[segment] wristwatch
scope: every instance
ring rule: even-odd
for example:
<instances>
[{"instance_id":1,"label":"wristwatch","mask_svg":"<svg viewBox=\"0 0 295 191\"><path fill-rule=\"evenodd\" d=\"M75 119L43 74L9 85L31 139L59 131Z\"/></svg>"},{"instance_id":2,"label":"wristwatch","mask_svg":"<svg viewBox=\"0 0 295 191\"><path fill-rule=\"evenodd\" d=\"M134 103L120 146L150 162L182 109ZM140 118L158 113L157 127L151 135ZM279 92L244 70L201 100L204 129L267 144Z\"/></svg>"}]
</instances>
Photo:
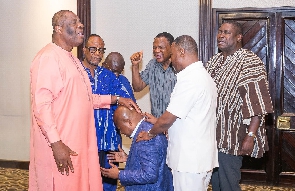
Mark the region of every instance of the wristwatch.
<instances>
[{"instance_id":1,"label":"wristwatch","mask_svg":"<svg viewBox=\"0 0 295 191\"><path fill-rule=\"evenodd\" d=\"M256 136L253 132L249 131L251 132L248 132L248 136L256 138Z\"/></svg>"},{"instance_id":2,"label":"wristwatch","mask_svg":"<svg viewBox=\"0 0 295 191\"><path fill-rule=\"evenodd\" d=\"M120 96L117 96L116 99L116 103L119 104L119 102Z\"/></svg>"},{"instance_id":3,"label":"wristwatch","mask_svg":"<svg viewBox=\"0 0 295 191\"><path fill-rule=\"evenodd\" d=\"M157 135L155 135L151 133L150 134L150 130L147 132L149 137L153 138Z\"/></svg>"}]
</instances>

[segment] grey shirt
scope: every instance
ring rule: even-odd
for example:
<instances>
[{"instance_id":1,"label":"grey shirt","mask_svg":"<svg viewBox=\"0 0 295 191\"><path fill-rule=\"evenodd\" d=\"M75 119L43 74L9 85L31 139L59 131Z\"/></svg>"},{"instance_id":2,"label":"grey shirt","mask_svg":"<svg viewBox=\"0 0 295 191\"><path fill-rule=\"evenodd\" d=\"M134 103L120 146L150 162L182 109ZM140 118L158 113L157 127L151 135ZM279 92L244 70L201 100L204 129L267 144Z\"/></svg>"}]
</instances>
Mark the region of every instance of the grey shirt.
<instances>
[{"instance_id":1,"label":"grey shirt","mask_svg":"<svg viewBox=\"0 0 295 191\"><path fill-rule=\"evenodd\" d=\"M151 59L153 60L150 60L145 69L145 70L140 73L142 79L146 84L150 86L150 94L151 108L151 112L155 117L159 117L163 114L167 107L170 101L170 96L172 92L176 82L176 76L174 72L174 69L170 65L165 71L163 68L162 64L157 62L156 59Z\"/></svg>"}]
</instances>

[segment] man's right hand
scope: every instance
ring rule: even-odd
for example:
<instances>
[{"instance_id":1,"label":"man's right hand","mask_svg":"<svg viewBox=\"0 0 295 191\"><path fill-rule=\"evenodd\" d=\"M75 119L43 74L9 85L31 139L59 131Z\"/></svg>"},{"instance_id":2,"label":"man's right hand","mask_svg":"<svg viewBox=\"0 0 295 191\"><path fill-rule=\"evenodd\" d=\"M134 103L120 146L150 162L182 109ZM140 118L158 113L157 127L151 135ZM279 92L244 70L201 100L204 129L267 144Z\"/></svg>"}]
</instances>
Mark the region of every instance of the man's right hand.
<instances>
[{"instance_id":1,"label":"man's right hand","mask_svg":"<svg viewBox=\"0 0 295 191\"><path fill-rule=\"evenodd\" d=\"M142 60L143 56L143 52L141 51L142 52L137 52L131 55L130 59L132 64L132 66L138 66L139 64Z\"/></svg>"},{"instance_id":2,"label":"man's right hand","mask_svg":"<svg viewBox=\"0 0 295 191\"><path fill-rule=\"evenodd\" d=\"M70 169L73 174L74 172L74 168L70 156L77 156L78 154L72 150L60 140L61 141L58 141L50 144L53 152L53 154L59 173L60 171L63 176L65 171L67 176L69 175L69 171Z\"/></svg>"},{"instance_id":3,"label":"man's right hand","mask_svg":"<svg viewBox=\"0 0 295 191\"><path fill-rule=\"evenodd\" d=\"M138 135L136 141L137 142L144 141L148 141L154 137L151 137L147 134L149 133L145 131L141 131Z\"/></svg>"},{"instance_id":4,"label":"man's right hand","mask_svg":"<svg viewBox=\"0 0 295 191\"><path fill-rule=\"evenodd\" d=\"M141 52L137 52L133 54L132 55L130 58L132 65L132 86L134 91L137 92L138 92L144 89L147 85L142 79L140 74L139 71L139 63L142 62L143 54L142 50Z\"/></svg>"}]
</instances>

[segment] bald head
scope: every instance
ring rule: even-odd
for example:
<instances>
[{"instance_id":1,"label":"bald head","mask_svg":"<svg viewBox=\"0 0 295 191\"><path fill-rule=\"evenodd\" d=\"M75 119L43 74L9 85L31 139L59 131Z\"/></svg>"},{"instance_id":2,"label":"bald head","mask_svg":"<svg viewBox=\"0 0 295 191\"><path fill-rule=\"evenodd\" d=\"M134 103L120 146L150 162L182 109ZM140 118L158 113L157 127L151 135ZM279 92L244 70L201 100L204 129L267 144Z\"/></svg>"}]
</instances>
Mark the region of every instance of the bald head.
<instances>
[{"instance_id":1,"label":"bald head","mask_svg":"<svg viewBox=\"0 0 295 191\"><path fill-rule=\"evenodd\" d=\"M125 63L123 56L120 53L116 52L111 52L106 58L102 66L111 71L117 76L118 76L122 73L124 69Z\"/></svg>"},{"instance_id":2,"label":"bald head","mask_svg":"<svg viewBox=\"0 0 295 191\"><path fill-rule=\"evenodd\" d=\"M131 110L129 108L120 105L115 111L113 116L114 122L117 128L120 130L121 134L123 134L129 137L130 137L132 133L136 126L142 118L141 114L138 113L135 109Z\"/></svg>"}]
</instances>

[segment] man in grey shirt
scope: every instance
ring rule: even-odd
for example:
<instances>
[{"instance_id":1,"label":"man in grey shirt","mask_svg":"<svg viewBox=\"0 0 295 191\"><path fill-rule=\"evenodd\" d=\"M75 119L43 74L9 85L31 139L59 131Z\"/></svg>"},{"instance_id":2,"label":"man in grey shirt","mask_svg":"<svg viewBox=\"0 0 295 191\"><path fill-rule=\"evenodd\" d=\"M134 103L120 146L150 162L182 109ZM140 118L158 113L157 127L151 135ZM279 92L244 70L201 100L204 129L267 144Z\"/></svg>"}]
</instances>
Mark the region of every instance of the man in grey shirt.
<instances>
[{"instance_id":1,"label":"man in grey shirt","mask_svg":"<svg viewBox=\"0 0 295 191\"><path fill-rule=\"evenodd\" d=\"M142 90L148 85L150 86L151 113L156 117L160 117L166 109L170 101L170 96L172 92L176 82L176 76L173 68L171 62L171 45L174 40L174 38L170 33L164 32L159 34L154 38L153 47L153 51L154 59L150 60L145 69L145 70L139 73L139 64L142 60L143 54L142 52L137 52L133 54L130 58L132 63L132 85L135 92L138 92Z\"/></svg>"}]
</instances>

